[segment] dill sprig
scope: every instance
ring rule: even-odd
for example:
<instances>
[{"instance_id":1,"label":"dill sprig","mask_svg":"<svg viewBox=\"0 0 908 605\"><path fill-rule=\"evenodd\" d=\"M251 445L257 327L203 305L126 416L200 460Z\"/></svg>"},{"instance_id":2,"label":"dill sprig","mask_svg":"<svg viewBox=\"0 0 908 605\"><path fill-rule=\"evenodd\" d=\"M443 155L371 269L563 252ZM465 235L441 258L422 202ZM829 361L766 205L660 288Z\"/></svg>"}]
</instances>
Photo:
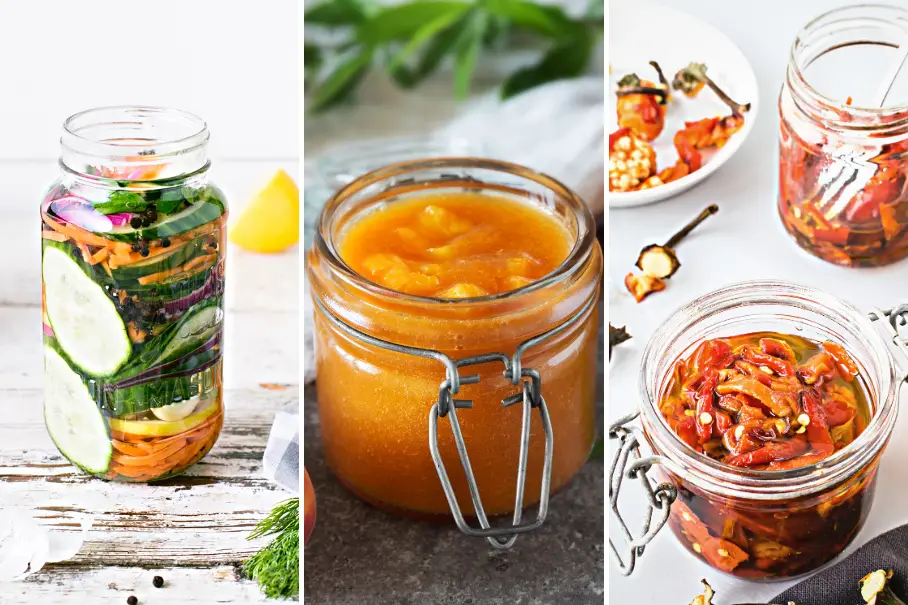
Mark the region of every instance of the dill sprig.
<instances>
[{"instance_id":1,"label":"dill sprig","mask_svg":"<svg viewBox=\"0 0 908 605\"><path fill-rule=\"evenodd\" d=\"M299 597L299 498L292 498L278 504L256 527L247 539L254 539L275 534L275 537L269 544L246 560L242 568L244 575L258 583L267 598L286 599Z\"/></svg>"}]
</instances>

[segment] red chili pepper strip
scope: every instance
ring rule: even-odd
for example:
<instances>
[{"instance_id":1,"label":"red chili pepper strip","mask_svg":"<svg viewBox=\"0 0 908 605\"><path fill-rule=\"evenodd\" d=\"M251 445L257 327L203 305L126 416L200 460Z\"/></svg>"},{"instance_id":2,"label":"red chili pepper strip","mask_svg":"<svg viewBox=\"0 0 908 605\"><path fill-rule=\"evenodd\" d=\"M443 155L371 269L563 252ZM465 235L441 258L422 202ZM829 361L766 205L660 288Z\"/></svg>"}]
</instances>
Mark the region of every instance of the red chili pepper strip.
<instances>
[{"instance_id":1,"label":"red chili pepper strip","mask_svg":"<svg viewBox=\"0 0 908 605\"><path fill-rule=\"evenodd\" d=\"M676 430L679 438L693 448L700 451L697 429L695 419L692 417L685 416L678 424Z\"/></svg>"},{"instance_id":2,"label":"red chili pepper strip","mask_svg":"<svg viewBox=\"0 0 908 605\"><path fill-rule=\"evenodd\" d=\"M850 421L855 416L856 410L845 402L837 399L826 404L824 407L828 426L831 428L843 425Z\"/></svg>"},{"instance_id":3,"label":"red chili pepper strip","mask_svg":"<svg viewBox=\"0 0 908 605\"><path fill-rule=\"evenodd\" d=\"M770 463L767 470L776 471L789 470L806 467L815 464L828 457L829 455L813 453L799 456L793 459L784 461L774 461Z\"/></svg>"},{"instance_id":4,"label":"red chili pepper strip","mask_svg":"<svg viewBox=\"0 0 908 605\"><path fill-rule=\"evenodd\" d=\"M714 405L715 395L714 390L718 382L718 374L715 370L711 370L707 375L699 389L696 398L697 405L696 410L696 426L699 442L701 445L711 439L713 431L713 424L715 420L714 413L715 412Z\"/></svg>"},{"instance_id":5,"label":"red chili pepper strip","mask_svg":"<svg viewBox=\"0 0 908 605\"><path fill-rule=\"evenodd\" d=\"M809 385L813 385L819 382L832 379L836 377L837 371L835 365L835 360L825 351L816 354L804 363L797 371L798 375L805 384Z\"/></svg>"},{"instance_id":6,"label":"red chili pepper strip","mask_svg":"<svg viewBox=\"0 0 908 605\"><path fill-rule=\"evenodd\" d=\"M682 531L691 543L693 549L704 557L710 564L723 571L731 572L743 562L749 559L749 555L732 541L712 536L707 527L693 512L685 503L679 499L672 505L672 511L680 521Z\"/></svg>"},{"instance_id":7,"label":"red chili pepper strip","mask_svg":"<svg viewBox=\"0 0 908 605\"><path fill-rule=\"evenodd\" d=\"M739 392L755 398L772 411L776 416L786 416L792 414L792 409L784 397L777 396L771 389L754 378L746 377L737 377L716 386L716 391L721 395L735 392Z\"/></svg>"},{"instance_id":8,"label":"red chili pepper strip","mask_svg":"<svg viewBox=\"0 0 908 605\"><path fill-rule=\"evenodd\" d=\"M726 461L727 464L740 467L750 467L767 465L774 461L782 461L794 458L806 452L808 446L806 441L801 439L792 439L785 442L771 442L767 443L757 450L732 457Z\"/></svg>"},{"instance_id":9,"label":"red chili pepper strip","mask_svg":"<svg viewBox=\"0 0 908 605\"><path fill-rule=\"evenodd\" d=\"M790 363L777 357L763 353L759 353L749 348L745 348L743 355L744 359L759 366L765 366L769 368L778 375L783 376L790 376L794 374L794 370Z\"/></svg>"},{"instance_id":10,"label":"red chili pepper strip","mask_svg":"<svg viewBox=\"0 0 908 605\"><path fill-rule=\"evenodd\" d=\"M850 382L861 372L858 366L841 345L827 341L822 343L822 347L832 358L835 362L836 368L843 379Z\"/></svg>"},{"instance_id":11,"label":"red chili pepper strip","mask_svg":"<svg viewBox=\"0 0 908 605\"><path fill-rule=\"evenodd\" d=\"M821 399L818 393L814 390L804 390L801 395L801 402L805 413L810 419L806 429L807 438L812 448L816 454L828 456L836 450L830 433Z\"/></svg>"},{"instance_id":12,"label":"red chili pepper strip","mask_svg":"<svg viewBox=\"0 0 908 605\"><path fill-rule=\"evenodd\" d=\"M723 339L711 339L704 342L698 346L692 357L694 369L699 370L720 365L724 366L731 354L731 348L728 342Z\"/></svg>"},{"instance_id":13,"label":"red chili pepper strip","mask_svg":"<svg viewBox=\"0 0 908 605\"><path fill-rule=\"evenodd\" d=\"M789 344L780 340L772 338L761 338L759 342L762 352L784 360L790 363L795 363L797 358L793 350Z\"/></svg>"},{"instance_id":14,"label":"red chili pepper strip","mask_svg":"<svg viewBox=\"0 0 908 605\"><path fill-rule=\"evenodd\" d=\"M714 415L715 416L714 429L714 436L720 437L734 424L729 413L721 410L717 410Z\"/></svg>"}]
</instances>

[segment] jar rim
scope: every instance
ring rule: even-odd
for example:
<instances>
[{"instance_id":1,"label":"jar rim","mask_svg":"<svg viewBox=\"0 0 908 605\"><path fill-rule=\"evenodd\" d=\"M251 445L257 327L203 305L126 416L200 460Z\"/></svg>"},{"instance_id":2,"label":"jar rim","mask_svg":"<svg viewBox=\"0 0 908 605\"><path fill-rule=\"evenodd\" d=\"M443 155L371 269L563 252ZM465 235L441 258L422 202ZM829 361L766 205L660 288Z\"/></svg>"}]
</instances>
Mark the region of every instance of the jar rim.
<instances>
[{"instance_id":1,"label":"jar rim","mask_svg":"<svg viewBox=\"0 0 908 605\"><path fill-rule=\"evenodd\" d=\"M866 315L848 303L819 289L779 280L756 280L735 283L710 292L680 307L653 333L644 350L639 379L641 419L647 436L663 463L675 474L701 488L730 497L758 500L783 500L811 494L844 480L863 468L881 452L891 434L896 419L899 382L896 378L895 362L886 342ZM856 358L862 361L870 361L870 368L877 370L879 381L878 392L869 393L875 398L873 415L865 430L850 444L820 462L800 468L780 471L762 471L736 468L698 453L677 436L658 409L661 385L666 375L657 376L659 362L663 360L668 343L685 334L705 318L735 308L760 304L785 305L820 314L843 328L848 323L868 344L874 359Z\"/></svg>"},{"instance_id":2,"label":"jar rim","mask_svg":"<svg viewBox=\"0 0 908 605\"><path fill-rule=\"evenodd\" d=\"M845 131L871 131L886 130L896 126L903 126L908 119L901 115L908 110L908 103L881 107L866 107L848 104L847 100L836 100L822 93L807 81L801 66L801 55L815 39L830 33L837 33L847 28L846 23L851 22L862 24L872 23L882 28L893 28L893 23L903 22L908 25L908 8L882 3L864 3L838 7L825 12L812 19L800 29L790 48L786 73L786 80L796 101L803 111L809 109L817 114L830 125ZM807 67L824 54L840 46L836 46L823 51L802 67ZM886 13L889 17L872 15L874 10ZM908 70L908 66L903 66L902 71Z\"/></svg>"},{"instance_id":3,"label":"jar rim","mask_svg":"<svg viewBox=\"0 0 908 605\"><path fill-rule=\"evenodd\" d=\"M320 215L316 232L314 247L334 272L347 282L374 295L397 301L433 305L469 305L493 303L515 299L523 295L544 289L555 284L584 264L591 256L595 240L595 222L588 207L578 195L559 181L544 174L516 164L492 159L465 157L442 157L423 160L400 162L367 173L357 178L336 192L325 204ZM330 222L333 212L346 200L358 192L385 179L407 173L435 168L473 168L512 174L533 182L553 192L569 205L577 222L577 236L566 259L546 275L522 287L495 294L469 298L451 299L423 296L398 291L377 283L358 273L343 260L333 244L329 242ZM476 185L481 188L481 181Z\"/></svg>"},{"instance_id":4,"label":"jar rim","mask_svg":"<svg viewBox=\"0 0 908 605\"><path fill-rule=\"evenodd\" d=\"M210 137L206 122L198 116L185 110L167 107L134 105L120 105L91 108L71 115L64 122L60 142L62 150L60 162L63 168L76 175L86 176L77 166L100 163L124 166L138 166L156 163L181 161L187 164L178 177L174 175L164 179L149 179L156 181L172 180L206 170L209 164L205 149ZM125 179L141 181L146 179Z\"/></svg>"}]
</instances>

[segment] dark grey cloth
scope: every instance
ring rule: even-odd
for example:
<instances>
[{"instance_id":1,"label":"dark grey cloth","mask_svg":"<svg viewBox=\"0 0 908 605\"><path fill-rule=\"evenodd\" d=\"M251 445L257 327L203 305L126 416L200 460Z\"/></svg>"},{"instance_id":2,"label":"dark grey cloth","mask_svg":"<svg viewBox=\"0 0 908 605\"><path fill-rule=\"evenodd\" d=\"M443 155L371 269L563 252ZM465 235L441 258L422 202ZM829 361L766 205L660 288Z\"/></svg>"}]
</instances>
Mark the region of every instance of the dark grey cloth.
<instances>
[{"instance_id":1,"label":"dark grey cloth","mask_svg":"<svg viewBox=\"0 0 908 605\"><path fill-rule=\"evenodd\" d=\"M892 588L901 599L908 599L908 524L881 535L866 544L846 559L806 579L773 599L771 603L786 604L791 600L801 605L853 605L862 602L859 590L859 580L868 573L880 569L894 569Z\"/></svg>"}]
</instances>

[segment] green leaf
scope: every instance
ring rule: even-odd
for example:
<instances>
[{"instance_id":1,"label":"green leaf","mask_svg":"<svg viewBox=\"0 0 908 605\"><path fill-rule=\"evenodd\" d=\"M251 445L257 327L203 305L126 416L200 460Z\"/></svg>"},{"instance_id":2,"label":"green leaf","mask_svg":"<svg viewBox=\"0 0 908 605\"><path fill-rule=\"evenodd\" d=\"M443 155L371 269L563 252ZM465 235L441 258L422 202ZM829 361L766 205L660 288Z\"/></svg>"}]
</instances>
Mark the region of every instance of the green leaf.
<instances>
[{"instance_id":1,"label":"green leaf","mask_svg":"<svg viewBox=\"0 0 908 605\"><path fill-rule=\"evenodd\" d=\"M356 37L363 45L372 47L393 42L406 42L413 38L416 34L426 23L438 19L444 15L455 12L461 12L469 7L469 3L461 1L435 1L415 0L417 1L381 9L374 17L363 23L358 27Z\"/></svg>"},{"instance_id":2,"label":"green leaf","mask_svg":"<svg viewBox=\"0 0 908 605\"><path fill-rule=\"evenodd\" d=\"M107 201L94 204L94 208L104 215L128 212L143 212L147 207L148 203L138 192L118 190L111 193Z\"/></svg>"},{"instance_id":3,"label":"green leaf","mask_svg":"<svg viewBox=\"0 0 908 605\"><path fill-rule=\"evenodd\" d=\"M396 54L389 63L388 69L393 71L405 63L408 58L412 55L428 41L444 30L451 26L467 12L468 9L465 4L462 8L441 14L436 18L426 23L419 29L401 51Z\"/></svg>"},{"instance_id":4,"label":"green leaf","mask_svg":"<svg viewBox=\"0 0 908 605\"><path fill-rule=\"evenodd\" d=\"M356 0L327 0L308 9L304 15L304 23L333 27L353 26L361 23L368 18L368 13L363 4Z\"/></svg>"},{"instance_id":5,"label":"green leaf","mask_svg":"<svg viewBox=\"0 0 908 605\"><path fill-rule=\"evenodd\" d=\"M536 65L517 71L508 78L502 87L501 94L502 98L506 99L538 86L557 80L571 78L582 75L588 63L594 42L590 34L584 29L579 29L584 33L571 39L556 43L542 58Z\"/></svg>"},{"instance_id":6,"label":"green leaf","mask_svg":"<svg viewBox=\"0 0 908 605\"><path fill-rule=\"evenodd\" d=\"M493 14L509 19L513 25L529 30L544 36L556 39L570 37L576 33L576 22L572 21L560 7L549 5L542 5L535 2L523 0L490 0L489 9Z\"/></svg>"},{"instance_id":7,"label":"green leaf","mask_svg":"<svg viewBox=\"0 0 908 605\"><path fill-rule=\"evenodd\" d=\"M456 98L461 99L465 98L469 93L471 81L482 45L488 23L488 13L478 11L473 14L468 27L466 28L458 41L455 55L454 76L454 89Z\"/></svg>"},{"instance_id":8,"label":"green leaf","mask_svg":"<svg viewBox=\"0 0 908 605\"><path fill-rule=\"evenodd\" d=\"M374 51L370 48L365 47L337 67L315 90L309 108L314 112L322 111L346 98L355 88L371 67Z\"/></svg>"},{"instance_id":9,"label":"green leaf","mask_svg":"<svg viewBox=\"0 0 908 605\"><path fill-rule=\"evenodd\" d=\"M435 71L444 58L452 52L465 30L469 27L474 9L469 9L459 19L432 39L425 47L414 69L410 69L402 64L389 71L391 75L398 84L406 88L410 88L417 85L429 75Z\"/></svg>"}]
</instances>

